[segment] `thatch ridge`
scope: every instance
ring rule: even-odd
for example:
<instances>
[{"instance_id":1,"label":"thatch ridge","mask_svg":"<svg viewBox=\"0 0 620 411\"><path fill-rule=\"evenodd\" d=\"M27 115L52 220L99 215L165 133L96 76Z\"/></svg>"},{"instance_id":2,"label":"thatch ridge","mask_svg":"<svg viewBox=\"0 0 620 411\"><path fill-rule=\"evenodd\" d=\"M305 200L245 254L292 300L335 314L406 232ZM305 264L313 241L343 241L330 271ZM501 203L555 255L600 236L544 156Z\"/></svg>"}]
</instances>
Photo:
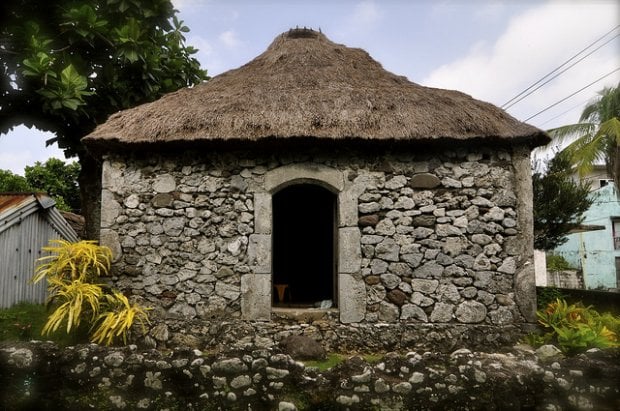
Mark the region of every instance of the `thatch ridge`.
<instances>
[{"instance_id":1,"label":"thatch ridge","mask_svg":"<svg viewBox=\"0 0 620 411\"><path fill-rule=\"evenodd\" d=\"M486 137L504 141L525 142L533 146L546 143L549 137L539 129L518 121L494 105L477 100L462 92L424 87L387 71L363 50L334 43L318 31L295 29L278 36L265 52L243 66L217 76L205 83L169 94L156 101L114 114L83 140L89 146L103 148L110 142L114 146L233 140L257 140L265 138L294 138L388 140L465 140Z\"/></svg>"}]
</instances>

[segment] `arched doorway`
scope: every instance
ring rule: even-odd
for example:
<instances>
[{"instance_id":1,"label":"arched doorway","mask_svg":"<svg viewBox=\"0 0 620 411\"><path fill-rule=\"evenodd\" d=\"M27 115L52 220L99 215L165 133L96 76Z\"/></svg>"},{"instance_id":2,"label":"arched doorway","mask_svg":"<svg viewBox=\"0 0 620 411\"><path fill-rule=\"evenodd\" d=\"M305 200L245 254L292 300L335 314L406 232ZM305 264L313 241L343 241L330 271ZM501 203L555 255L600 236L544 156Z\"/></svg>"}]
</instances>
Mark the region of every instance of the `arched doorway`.
<instances>
[{"instance_id":1,"label":"arched doorway","mask_svg":"<svg viewBox=\"0 0 620 411\"><path fill-rule=\"evenodd\" d=\"M336 214L337 196L325 188L314 184L296 184L285 187L273 195L273 225L272 256L273 290L272 299L274 306L313 307L323 302L323 308L327 305L326 301L330 300L333 306L336 302L336 264L335 260Z\"/></svg>"}]
</instances>

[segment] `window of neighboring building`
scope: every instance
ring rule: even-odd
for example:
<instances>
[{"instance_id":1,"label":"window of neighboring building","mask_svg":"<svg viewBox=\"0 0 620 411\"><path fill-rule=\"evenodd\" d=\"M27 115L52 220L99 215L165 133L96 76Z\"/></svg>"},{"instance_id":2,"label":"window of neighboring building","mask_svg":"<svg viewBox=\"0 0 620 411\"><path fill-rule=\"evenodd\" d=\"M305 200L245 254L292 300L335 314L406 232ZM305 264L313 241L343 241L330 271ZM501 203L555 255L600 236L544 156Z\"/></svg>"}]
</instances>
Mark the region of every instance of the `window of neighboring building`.
<instances>
[{"instance_id":1,"label":"window of neighboring building","mask_svg":"<svg viewBox=\"0 0 620 411\"><path fill-rule=\"evenodd\" d=\"M614 249L617 249L616 250L620 249L620 219L616 218L612 218L612 232L614 243Z\"/></svg>"}]
</instances>

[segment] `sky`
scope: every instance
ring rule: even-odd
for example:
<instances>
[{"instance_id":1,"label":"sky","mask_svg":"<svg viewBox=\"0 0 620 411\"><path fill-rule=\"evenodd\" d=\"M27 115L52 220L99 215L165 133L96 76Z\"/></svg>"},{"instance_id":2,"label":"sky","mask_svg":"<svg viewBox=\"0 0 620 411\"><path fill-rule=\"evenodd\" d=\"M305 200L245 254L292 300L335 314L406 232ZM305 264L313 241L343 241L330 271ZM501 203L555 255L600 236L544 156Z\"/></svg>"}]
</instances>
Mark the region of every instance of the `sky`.
<instances>
[{"instance_id":1,"label":"sky","mask_svg":"<svg viewBox=\"0 0 620 411\"><path fill-rule=\"evenodd\" d=\"M239 67L263 52L278 34L295 27L319 29L334 42L364 49L387 70L425 86L458 90L506 109L514 117L545 130L566 124L576 123L583 108L603 88L620 84L620 2L613 0L317 0L173 0L178 16L190 28L186 43L200 49L196 56L211 76ZM22 175L24 167L51 157L65 158L56 146L44 147L51 135L20 126L8 135L0 135L0 167ZM541 79L531 90L550 80L536 91L509 107L504 105Z\"/></svg>"}]
</instances>

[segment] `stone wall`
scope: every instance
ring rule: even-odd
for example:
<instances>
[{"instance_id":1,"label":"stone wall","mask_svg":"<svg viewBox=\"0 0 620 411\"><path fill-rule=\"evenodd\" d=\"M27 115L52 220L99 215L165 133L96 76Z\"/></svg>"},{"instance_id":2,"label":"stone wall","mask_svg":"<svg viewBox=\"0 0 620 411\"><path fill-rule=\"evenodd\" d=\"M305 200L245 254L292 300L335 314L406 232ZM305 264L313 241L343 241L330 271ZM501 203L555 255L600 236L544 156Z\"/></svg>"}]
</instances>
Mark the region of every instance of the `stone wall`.
<instances>
[{"instance_id":1,"label":"stone wall","mask_svg":"<svg viewBox=\"0 0 620 411\"><path fill-rule=\"evenodd\" d=\"M236 352L210 353L183 348L166 351L140 350L133 346L122 348L107 348L92 344L61 349L50 343L33 342L19 346L0 348L0 402L5 410L89 410L275 410L284 411L325 409L334 410L366 410L371 409L414 410L448 409L475 410L616 410L620 408L618 352L593 350L573 358L564 358L553 346L544 346L536 352L524 347L516 347L500 353L476 352L464 349L445 354L430 352L394 352L372 357L351 356L331 369L322 371L295 360L275 349L253 348Z\"/></svg>"},{"instance_id":2,"label":"stone wall","mask_svg":"<svg viewBox=\"0 0 620 411\"><path fill-rule=\"evenodd\" d=\"M475 151L419 149L330 150L308 149L301 155L289 149L167 154L113 155L105 158L102 200L102 243L111 246L115 255L114 285L155 307L154 318L271 320L271 195L286 185L301 183L320 184L338 195L338 306L340 323L379 324L453 324L500 327L533 321L535 297L531 239L531 186L528 153L523 147L516 149L478 146Z\"/></svg>"}]
</instances>

